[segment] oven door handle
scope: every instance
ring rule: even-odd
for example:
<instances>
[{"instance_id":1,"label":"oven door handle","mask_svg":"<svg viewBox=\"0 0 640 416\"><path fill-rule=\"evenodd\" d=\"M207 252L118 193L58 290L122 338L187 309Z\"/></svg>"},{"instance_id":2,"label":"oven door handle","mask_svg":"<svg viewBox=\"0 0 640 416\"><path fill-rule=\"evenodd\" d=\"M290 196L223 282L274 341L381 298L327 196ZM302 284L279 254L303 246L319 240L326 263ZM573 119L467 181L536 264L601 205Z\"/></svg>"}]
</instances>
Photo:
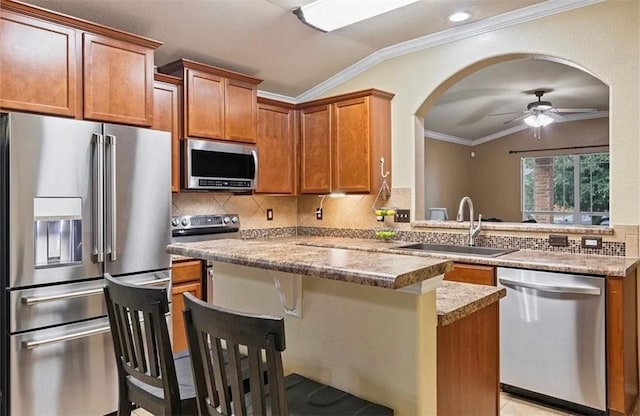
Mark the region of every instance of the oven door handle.
<instances>
[{"instance_id":1,"label":"oven door handle","mask_svg":"<svg viewBox=\"0 0 640 416\"><path fill-rule=\"evenodd\" d=\"M599 296L601 293L601 289L596 287L583 287L577 286L555 285L550 285L531 282L513 280L502 277L498 279L501 284L509 286L528 288L547 292L558 293L593 295Z\"/></svg>"},{"instance_id":2,"label":"oven door handle","mask_svg":"<svg viewBox=\"0 0 640 416\"><path fill-rule=\"evenodd\" d=\"M23 341L21 346L25 349L30 350L38 347L52 344L62 342L78 339L85 338L96 335L108 332L111 330L110 325L106 325L97 328L86 330L64 335L46 339L39 340Z\"/></svg>"},{"instance_id":3,"label":"oven door handle","mask_svg":"<svg viewBox=\"0 0 640 416\"><path fill-rule=\"evenodd\" d=\"M104 286L102 284L100 287L96 288L64 293L45 296L34 296L22 297L21 303L25 305L30 306L40 303L60 300L99 295L103 293ZM133 283L137 286L144 286L170 282L171 278L167 277L168 278L163 278L144 281L139 283Z\"/></svg>"}]
</instances>

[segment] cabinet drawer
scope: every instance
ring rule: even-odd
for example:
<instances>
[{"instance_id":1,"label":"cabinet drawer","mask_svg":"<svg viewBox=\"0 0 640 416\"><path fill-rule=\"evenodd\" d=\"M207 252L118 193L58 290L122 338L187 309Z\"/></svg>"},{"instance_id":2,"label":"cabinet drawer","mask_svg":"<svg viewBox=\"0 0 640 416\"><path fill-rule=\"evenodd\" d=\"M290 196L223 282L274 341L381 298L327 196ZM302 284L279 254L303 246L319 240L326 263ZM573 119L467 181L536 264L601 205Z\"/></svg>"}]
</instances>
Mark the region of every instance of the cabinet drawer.
<instances>
[{"instance_id":1,"label":"cabinet drawer","mask_svg":"<svg viewBox=\"0 0 640 416\"><path fill-rule=\"evenodd\" d=\"M469 264L455 263L454 266L454 270L445 274L445 280L469 283L496 286L495 271L495 267Z\"/></svg>"},{"instance_id":2,"label":"cabinet drawer","mask_svg":"<svg viewBox=\"0 0 640 416\"><path fill-rule=\"evenodd\" d=\"M172 265L172 281L174 285L179 283L195 281L199 283L202 277L202 262L199 260L193 260L191 261L177 262Z\"/></svg>"}]
</instances>

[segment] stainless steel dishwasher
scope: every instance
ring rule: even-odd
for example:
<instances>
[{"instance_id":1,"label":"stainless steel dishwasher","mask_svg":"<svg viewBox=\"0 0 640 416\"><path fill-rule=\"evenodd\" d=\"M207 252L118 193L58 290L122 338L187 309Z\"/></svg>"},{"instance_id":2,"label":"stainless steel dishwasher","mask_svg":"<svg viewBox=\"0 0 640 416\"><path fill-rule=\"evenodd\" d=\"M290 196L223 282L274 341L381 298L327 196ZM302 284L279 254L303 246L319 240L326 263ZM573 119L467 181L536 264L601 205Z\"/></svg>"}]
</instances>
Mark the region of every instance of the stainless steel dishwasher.
<instances>
[{"instance_id":1,"label":"stainless steel dishwasher","mask_svg":"<svg viewBox=\"0 0 640 416\"><path fill-rule=\"evenodd\" d=\"M585 407L583 413L604 413L606 409L605 291L605 279L600 277L504 268L498 268L497 274L499 283L507 288L507 296L501 301L500 312L501 381L504 391L525 394L558 405L575 408Z\"/></svg>"}]
</instances>

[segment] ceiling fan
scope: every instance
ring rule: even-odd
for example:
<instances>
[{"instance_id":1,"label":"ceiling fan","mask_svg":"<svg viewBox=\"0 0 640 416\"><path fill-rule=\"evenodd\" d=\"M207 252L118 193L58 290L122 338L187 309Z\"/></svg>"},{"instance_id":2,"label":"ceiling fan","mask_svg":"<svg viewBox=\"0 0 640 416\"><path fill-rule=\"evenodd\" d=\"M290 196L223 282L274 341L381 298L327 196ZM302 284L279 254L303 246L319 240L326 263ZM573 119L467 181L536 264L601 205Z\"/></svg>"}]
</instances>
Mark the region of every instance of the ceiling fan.
<instances>
[{"instance_id":1,"label":"ceiling fan","mask_svg":"<svg viewBox=\"0 0 640 416\"><path fill-rule=\"evenodd\" d=\"M516 117L504 122L504 124L510 124L522 120L529 126L537 128L546 126L550 124L554 121L565 121L569 120L560 113L592 113L598 110L594 108L562 108L554 107L550 101L541 101L543 95L552 90L535 90L533 93L539 100L528 103L526 111L519 112L496 113L488 115L490 116L496 116L514 114L521 114Z\"/></svg>"}]
</instances>

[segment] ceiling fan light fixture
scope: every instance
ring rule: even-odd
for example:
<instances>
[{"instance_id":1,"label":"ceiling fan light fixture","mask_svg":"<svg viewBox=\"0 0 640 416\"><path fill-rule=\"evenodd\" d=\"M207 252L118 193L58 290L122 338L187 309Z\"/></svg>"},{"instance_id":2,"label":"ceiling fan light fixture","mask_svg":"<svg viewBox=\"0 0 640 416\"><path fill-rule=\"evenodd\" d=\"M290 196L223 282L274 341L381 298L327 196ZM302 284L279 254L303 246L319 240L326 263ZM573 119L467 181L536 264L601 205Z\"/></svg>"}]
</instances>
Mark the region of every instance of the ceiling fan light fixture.
<instances>
[{"instance_id":1,"label":"ceiling fan light fixture","mask_svg":"<svg viewBox=\"0 0 640 416\"><path fill-rule=\"evenodd\" d=\"M324 32L329 32L396 9L416 2L420 0L379 0L375 1L367 0L318 0L293 10L293 13L304 23L314 28Z\"/></svg>"},{"instance_id":2,"label":"ceiling fan light fixture","mask_svg":"<svg viewBox=\"0 0 640 416\"><path fill-rule=\"evenodd\" d=\"M471 13L464 11L460 11L451 14L448 16L448 20L455 23L464 21L468 20L471 16Z\"/></svg>"},{"instance_id":3,"label":"ceiling fan light fixture","mask_svg":"<svg viewBox=\"0 0 640 416\"><path fill-rule=\"evenodd\" d=\"M554 120L553 118L543 113L537 113L529 116L524 119L524 122L531 127L544 127L552 123Z\"/></svg>"}]
</instances>

